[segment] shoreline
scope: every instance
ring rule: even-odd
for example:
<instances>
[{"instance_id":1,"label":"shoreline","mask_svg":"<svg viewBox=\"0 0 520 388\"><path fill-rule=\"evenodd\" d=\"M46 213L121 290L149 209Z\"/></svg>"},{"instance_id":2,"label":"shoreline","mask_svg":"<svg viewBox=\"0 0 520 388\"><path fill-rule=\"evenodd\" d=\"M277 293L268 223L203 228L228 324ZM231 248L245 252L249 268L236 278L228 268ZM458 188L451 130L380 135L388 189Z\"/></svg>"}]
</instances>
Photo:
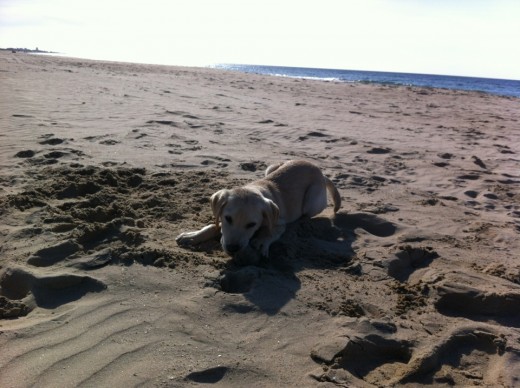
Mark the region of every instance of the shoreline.
<instances>
[{"instance_id":1,"label":"shoreline","mask_svg":"<svg viewBox=\"0 0 520 388\"><path fill-rule=\"evenodd\" d=\"M520 89L520 80L466 76L398 72L351 70L314 68L258 65L224 64L213 65L213 68L244 72L244 73L270 75L297 79L320 80L328 82L357 83L390 86L420 87L438 89L444 89L456 91L471 91L512 98L520 98L519 87Z\"/></svg>"},{"instance_id":2,"label":"shoreline","mask_svg":"<svg viewBox=\"0 0 520 388\"><path fill-rule=\"evenodd\" d=\"M472 92L359 84L330 83L194 68L123 63L48 56L1 55L0 119L4 130L0 138L0 249L0 385L8 387L106 385L187 386L211 382L217 386L333 386L337 383L362 387L434 384L441 386L514 386L520 378L517 365L520 361L520 176L520 135L517 130L520 100ZM272 246L269 259L252 266L231 261L216 240L190 249L177 246L174 236L212 222L209 198L213 192L258 179L269 164L297 157L315 162L338 188L344 205L333 221L330 206L321 216L291 224L281 240Z\"/></svg>"},{"instance_id":3,"label":"shoreline","mask_svg":"<svg viewBox=\"0 0 520 388\"><path fill-rule=\"evenodd\" d=\"M295 79L304 79L312 81L330 82L370 84L385 86L395 86L428 88L444 90L461 91L482 93L509 98L520 98L520 93L515 93L511 90L507 91L495 91L483 89L463 87L436 86L422 83L406 83L399 81L369 80L365 79L351 80L331 77L325 78L301 75L297 76L280 74L273 74L266 72L255 72L240 70L237 68L254 68L298 70L334 72L344 73L357 74L361 77L366 77L372 74L376 74L382 76L391 76L422 77L454 80L473 80L491 82L497 82L518 83L520 88L520 80L501 78L439 74L395 72L375 70L357 70L318 68L288 66L268 65L234 64L181 65L162 64L158 64L142 62L132 62L112 60L93 59L71 56L56 52L23 52L26 54L47 55L72 59L92 61L133 65L156 66L163 66L177 68L210 69L233 71L249 74L265 75L277 77L285 77Z\"/></svg>"}]
</instances>

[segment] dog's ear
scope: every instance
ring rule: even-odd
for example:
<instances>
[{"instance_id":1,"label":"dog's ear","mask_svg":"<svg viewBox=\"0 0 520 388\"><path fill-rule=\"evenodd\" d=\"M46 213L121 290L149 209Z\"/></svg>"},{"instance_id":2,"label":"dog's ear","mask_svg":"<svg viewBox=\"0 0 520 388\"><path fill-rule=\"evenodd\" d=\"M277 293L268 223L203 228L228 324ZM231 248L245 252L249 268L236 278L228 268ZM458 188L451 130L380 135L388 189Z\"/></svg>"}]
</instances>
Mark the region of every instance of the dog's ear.
<instances>
[{"instance_id":1,"label":"dog's ear","mask_svg":"<svg viewBox=\"0 0 520 388\"><path fill-rule=\"evenodd\" d=\"M264 224L266 224L270 233L272 232L278 220L279 214L279 209L277 205L271 200L267 199L265 199L265 208L262 213L264 218Z\"/></svg>"},{"instance_id":2,"label":"dog's ear","mask_svg":"<svg viewBox=\"0 0 520 388\"><path fill-rule=\"evenodd\" d=\"M215 224L217 228L219 228L219 224L223 209L226 204L229 195L229 191L225 189L222 189L212 195L210 199L212 211L215 218Z\"/></svg>"}]
</instances>

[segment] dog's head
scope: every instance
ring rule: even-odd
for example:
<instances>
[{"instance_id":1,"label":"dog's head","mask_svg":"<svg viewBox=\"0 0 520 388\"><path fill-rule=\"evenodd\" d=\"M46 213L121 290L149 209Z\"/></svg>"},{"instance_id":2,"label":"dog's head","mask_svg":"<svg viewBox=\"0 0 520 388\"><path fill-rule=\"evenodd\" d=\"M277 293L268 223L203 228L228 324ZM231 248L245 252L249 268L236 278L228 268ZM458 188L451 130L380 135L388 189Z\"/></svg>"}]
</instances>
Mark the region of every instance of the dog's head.
<instances>
[{"instance_id":1,"label":"dog's head","mask_svg":"<svg viewBox=\"0 0 520 388\"><path fill-rule=\"evenodd\" d=\"M272 201L264 197L258 192L253 189L247 187L230 190L221 190L212 195L211 200L211 205L217 227L221 226L222 235L221 242L224 251L230 255L232 255L247 247L254 234L261 228L266 228L266 233L271 233L278 219L279 210L276 204Z\"/></svg>"}]
</instances>

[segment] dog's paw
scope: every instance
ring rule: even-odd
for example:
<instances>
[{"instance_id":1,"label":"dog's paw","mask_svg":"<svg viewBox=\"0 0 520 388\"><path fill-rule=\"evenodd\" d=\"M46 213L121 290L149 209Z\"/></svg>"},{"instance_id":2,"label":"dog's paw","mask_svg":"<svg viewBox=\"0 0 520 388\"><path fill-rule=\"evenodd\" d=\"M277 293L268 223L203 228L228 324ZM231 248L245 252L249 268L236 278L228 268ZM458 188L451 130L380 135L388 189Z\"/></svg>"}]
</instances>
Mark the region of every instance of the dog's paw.
<instances>
[{"instance_id":1,"label":"dog's paw","mask_svg":"<svg viewBox=\"0 0 520 388\"><path fill-rule=\"evenodd\" d=\"M220 235L220 231L215 224L210 224L199 230L190 232L185 232L178 235L176 239L177 244L183 246L193 246L210 240Z\"/></svg>"},{"instance_id":2,"label":"dog's paw","mask_svg":"<svg viewBox=\"0 0 520 388\"><path fill-rule=\"evenodd\" d=\"M269 255L269 250L271 242L269 240L263 239L257 239L259 238L251 240L251 246L256 250L263 256L261 257L268 257Z\"/></svg>"},{"instance_id":3,"label":"dog's paw","mask_svg":"<svg viewBox=\"0 0 520 388\"><path fill-rule=\"evenodd\" d=\"M188 246L193 244L194 242L194 238L197 232L183 232L176 237L176 241L179 246Z\"/></svg>"}]
</instances>

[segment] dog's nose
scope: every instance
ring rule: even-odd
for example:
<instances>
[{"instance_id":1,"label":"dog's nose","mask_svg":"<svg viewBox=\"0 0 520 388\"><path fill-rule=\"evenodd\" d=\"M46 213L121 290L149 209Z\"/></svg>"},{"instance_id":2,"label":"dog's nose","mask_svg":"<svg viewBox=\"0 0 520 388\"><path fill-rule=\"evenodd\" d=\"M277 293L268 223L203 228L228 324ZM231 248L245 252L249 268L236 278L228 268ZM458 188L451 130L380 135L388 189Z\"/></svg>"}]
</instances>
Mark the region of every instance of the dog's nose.
<instances>
[{"instance_id":1,"label":"dog's nose","mask_svg":"<svg viewBox=\"0 0 520 388\"><path fill-rule=\"evenodd\" d=\"M236 244L228 244L225 246L225 250L229 253L232 254L237 253L240 249L240 245Z\"/></svg>"}]
</instances>

